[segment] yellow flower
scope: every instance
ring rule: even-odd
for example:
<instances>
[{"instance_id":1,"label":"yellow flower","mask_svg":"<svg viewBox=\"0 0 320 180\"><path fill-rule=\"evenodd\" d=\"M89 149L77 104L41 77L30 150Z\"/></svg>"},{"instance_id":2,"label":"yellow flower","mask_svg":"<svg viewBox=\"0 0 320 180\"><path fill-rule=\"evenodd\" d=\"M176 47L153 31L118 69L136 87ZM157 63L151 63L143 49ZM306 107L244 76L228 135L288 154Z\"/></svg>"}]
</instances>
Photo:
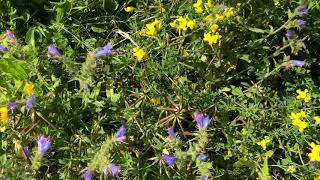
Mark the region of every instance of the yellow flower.
<instances>
[{"instance_id":1,"label":"yellow flower","mask_svg":"<svg viewBox=\"0 0 320 180\"><path fill-rule=\"evenodd\" d=\"M123 9L127 12L132 12L136 9L134 8L135 7L129 6Z\"/></svg>"},{"instance_id":2,"label":"yellow flower","mask_svg":"<svg viewBox=\"0 0 320 180\"><path fill-rule=\"evenodd\" d=\"M320 124L320 117L319 116L315 116L313 119L315 120L315 124L317 125Z\"/></svg>"},{"instance_id":3,"label":"yellow flower","mask_svg":"<svg viewBox=\"0 0 320 180\"><path fill-rule=\"evenodd\" d=\"M308 94L308 90L306 88L303 92L301 89L299 89L295 91L299 94L295 97L298 99L303 99L306 103L310 101L311 100L311 96Z\"/></svg>"},{"instance_id":4,"label":"yellow flower","mask_svg":"<svg viewBox=\"0 0 320 180\"><path fill-rule=\"evenodd\" d=\"M215 14L215 16L216 20L221 21L224 19L224 15Z\"/></svg>"},{"instance_id":5,"label":"yellow flower","mask_svg":"<svg viewBox=\"0 0 320 180\"><path fill-rule=\"evenodd\" d=\"M163 149L162 152L164 154L170 155L168 154L170 154L168 150L167 149Z\"/></svg>"},{"instance_id":6,"label":"yellow flower","mask_svg":"<svg viewBox=\"0 0 320 180\"><path fill-rule=\"evenodd\" d=\"M210 8L214 7L214 3L213 5L212 0L207 0L207 6Z\"/></svg>"},{"instance_id":7,"label":"yellow flower","mask_svg":"<svg viewBox=\"0 0 320 180\"><path fill-rule=\"evenodd\" d=\"M153 25L157 28L159 29L160 28L162 23L161 20L155 19L153 23L152 21L152 25Z\"/></svg>"},{"instance_id":8,"label":"yellow flower","mask_svg":"<svg viewBox=\"0 0 320 180\"><path fill-rule=\"evenodd\" d=\"M308 125L307 122L305 122L299 119L293 119L292 122L292 124L298 127L299 128L299 132L303 133L304 129L307 128Z\"/></svg>"},{"instance_id":9,"label":"yellow flower","mask_svg":"<svg viewBox=\"0 0 320 180\"><path fill-rule=\"evenodd\" d=\"M288 166L287 172L291 173L291 174L295 172L296 172L296 168L295 167L291 165L292 166Z\"/></svg>"},{"instance_id":10,"label":"yellow flower","mask_svg":"<svg viewBox=\"0 0 320 180\"><path fill-rule=\"evenodd\" d=\"M24 87L24 91L28 94L30 94L28 95L32 94L33 90L33 84L27 83L26 83Z\"/></svg>"},{"instance_id":11,"label":"yellow flower","mask_svg":"<svg viewBox=\"0 0 320 180\"><path fill-rule=\"evenodd\" d=\"M155 105L159 105L161 103L160 98L152 98L151 97L150 102Z\"/></svg>"},{"instance_id":12,"label":"yellow flower","mask_svg":"<svg viewBox=\"0 0 320 180\"><path fill-rule=\"evenodd\" d=\"M197 0L197 2L193 4L194 7L197 13L202 13L203 12L202 1L203 0Z\"/></svg>"},{"instance_id":13,"label":"yellow flower","mask_svg":"<svg viewBox=\"0 0 320 180\"><path fill-rule=\"evenodd\" d=\"M312 142L310 145L312 148L311 153L308 154L310 161L320 161L320 145L316 145L316 144Z\"/></svg>"},{"instance_id":14,"label":"yellow flower","mask_svg":"<svg viewBox=\"0 0 320 180\"><path fill-rule=\"evenodd\" d=\"M233 15L234 13L234 12L233 8L231 8L227 9L226 11L224 11L223 15L227 17L227 18Z\"/></svg>"},{"instance_id":15,"label":"yellow flower","mask_svg":"<svg viewBox=\"0 0 320 180\"><path fill-rule=\"evenodd\" d=\"M185 18L181 16L179 16L177 20L179 23L178 29L181 29L185 31L187 30L187 25L188 21L187 18Z\"/></svg>"},{"instance_id":16,"label":"yellow flower","mask_svg":"<svg viewBox=\"0 0 320 180\"><path fill-rule=\"evenodd\" d=\"M205 16L203 20L203 21L208 22L212 21L213 19L212 15L210 14L206 16Z\"/></svg>"},{"instance_id":17,"label":"yellow flower","mask_svg":"<svg viewBox=\"0 0 320 180\"><path fill-rule=\"evenodd\" d=\"M7 122L8 114L8 108L6 107L1 107L0 110L0 115L1 121L2 123L6 123Z\"/></svg>"},{"instance_id":18,"label":"yellow flower","mask_svg":"<svg viewBox=\"0 0 320 180\"><path fill-rule=\"evenodd\" d=\"M300 112L296 113L292 112L291 115L291 119L299 119L307 117L306 116L306 112L304 110L300 110Z\"/></svg>"},{"instance_id":19,"label":"yellow flower","mask_svg":"<svg viewBox=\"0 0 320 180\"><path fill-rule=\"evenodd\" d=\"M140 48L139 46L134 48L133 49L133 54L140 63L146 56L146 54L143 48Z\"/></svg>"},{"instance_id":20,"label":"yellow flower","mask_svg":"<svg viewBox=\"0 0 320 180\"><path fill-rule=\"evenodd\" d=\"M217 24L214 24L210 26L210 28L213 34L214 33L215 33L219 27Z\"/></svg>"},{"instance_id":21,"label":"yellow flower","mask_svg":"<svg viewBox=\"0 0 320 180\"><path fill-rule=\"evenodd\" d=\"M296 113L292 112L290 118L291 116L292 122L293 125L298 127L300 132L302 133L303 132L306 127L307 129L308 123L301 120L301 118L305 118L306 116L306 112L304 110L300 110L300 112Z\"/></svg>"},{"instance_id":22,"label":"yellow flower","mask_svg":"<svg viewBox=\"0 0 320 180\"><path fill-rule=\"evenodd\" d=\"M169 24L171 27L176 28L177 26L177 21L175 20L170 23Z\"/></svg>"},{"instance_id":23,"label":"yellow flower","mask_svg":"<svg viewBox=\"0 0 320 180\"><path fill-rule=\"evenodd\" d=\"M171 27L179 29L185 31L188 29L186 28L194 29L197 25L195 20L191 20L187 17L185 17L179 16L178 18L170 23L169 24Z\"/></svg>"},{"instance_id":24,"label":"yellow flower","mask_svg":"<svg viewBox=\"0 0 320 180\"><path fill-rule=\"evenodd\" d=\"M157 19L154 20L154 21L148 24L145 25L147 26L143 29L142 29L140 33L143 34L145 34L151 36L155 36L158 28L159 30L161 26L161 21L160 21Z\"/></svg>"},{"instance_id":25,"label":"yellow flower","mask_svg":"<svg viewBox=\"0 0 320 180\"><path fill-rule=\"evenodd\" d=\"M187 25L191 30L195 28L197 25L195 20L189 20L187 23Z\"/></svg>"},{"instance_id":26,"label":"yellow flower","mask_svg":"<svg viewBox=\"0 0 320 180\"><path fill-rule=\"evenodd\" d=\"M264 139L256 143L259 145L264 149L262 150L266 150L267 144L271 141L269 137L265 137Z\"/></svg>"},{"instance_id":27,"label":"yellow flower","mask_svg":"<svg viewBox=\"0 0 320 180\"><path fill-rule=\"evenodd\" d=\"M207 41L209 45L210 45L218 43L218 41L221 37L217 31L216 34L212 35L210 34L212 33L205 33L204 35L204 39L203 39L206 43Z\"/></svg>"},{"instance_id":28,"label":"yellow flower","mask_svg":"<svg viewBox=\"0 0 320 180\"><path fill-rule=\"evenodd\" d=\"M241 5L241 3L237 3L237 7L240 7Z\"/></svg>"},{"instance_id":29,"label":"yellow flower","mask_svg":"<svg viewBox=\"0 0 320 180\"><path fill-rule=\"evenodd\" d=\"M3 132L7 129L5 128L7 127L3 126L1 127L0 128L0 132Z\"/></svg>"}]
</instances>

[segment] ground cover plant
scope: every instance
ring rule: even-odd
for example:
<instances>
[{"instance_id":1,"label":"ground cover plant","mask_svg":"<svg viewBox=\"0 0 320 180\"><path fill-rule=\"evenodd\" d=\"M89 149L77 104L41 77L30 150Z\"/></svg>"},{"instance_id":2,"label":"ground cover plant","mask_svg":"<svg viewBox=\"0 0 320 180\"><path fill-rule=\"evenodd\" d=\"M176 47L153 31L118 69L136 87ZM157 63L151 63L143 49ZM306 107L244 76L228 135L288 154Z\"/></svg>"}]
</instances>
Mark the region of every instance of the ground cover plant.
<instances>
[{"instance_id":1,"label":"ground cover plant","mask_svg":"<svg viewBox=\"0 0 320 180\"><path fill-rule=\"evenodd\" d=\"M1 0L0 7L0 176L4 179L200 179L319 179L320 135L319 131L320 117L319 61L320 51L320 2L316 0L251 0L245 1L183 0L142 0L138 1L122 0L29 0Z\"/></svg>"}]
</instances>

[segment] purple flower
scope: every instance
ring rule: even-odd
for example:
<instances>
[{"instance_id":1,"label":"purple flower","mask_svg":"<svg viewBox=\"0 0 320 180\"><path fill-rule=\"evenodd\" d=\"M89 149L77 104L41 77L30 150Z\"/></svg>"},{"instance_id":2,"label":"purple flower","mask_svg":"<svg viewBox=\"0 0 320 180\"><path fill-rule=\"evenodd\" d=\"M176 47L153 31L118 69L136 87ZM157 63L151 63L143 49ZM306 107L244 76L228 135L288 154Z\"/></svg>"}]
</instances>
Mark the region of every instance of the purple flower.
<instances>
[{"instance_id":1,"label":"purple flower","mask_svg":"<svg viewBox=\"0 0 320 180\"><path fill-rule=\"evenodd\" d=\"M166 154L162 154L162 158L167 165L172 166L174 164L177 159L175 156L171 156Z\"/></svg>"},{"instance_id":2,"label":"purple flower","mask_svg":"<svg viewBox=\"0 0 320 180\"><path fill-rule=\"evenodd\" d=\"M26 158L28 158L30 154L29 147L27 146L25 146L22 151L22 155Z\"/></svg>"},{"instance_id":3,"label":"purple flower","mask_svg":"<svg viewBox=\"0 0 320 180\"><path fill-rule=\"evenodd\" d=\"M117 177L121 169L121 166L116 165L111 163L112 164L108 164L110 165L105 169L104 174L105 177L109 175L107 174L109 174L114 177Z\"/></svg>"},{"instance_id":4,"label":"purple flower","mask_svg":"<svg viewBox=\"0 0 320 180\"><path fill-rule=\"evenodd\" d=\"M0 51L4 53L8 51L7 48L6 48L1 45L0 46Z\"/></svg>"},{"instance_id":5,"label":"purple flower","mask_svg":"<svg viewBox=\"0 0 320 180\"><path fill-rule=\"evenodd\" d=\"M305 65L305 61L303 60L290 60L290 63L296 66L303 67Z\"/></svg>"},{"instance_id":6,"label":"purple flower","mask_svg":"<svg viewBox=\"0 0 320 180\"><path fill-rule=\"evenodd\" d=\"M17 103L15 102L9 102L7 105L10 110L12 111L17 107Z\"/></svg>"},{"instance_id":7,"label":"purple flower","mask_svg":"<svg viewBox=\"0 0 320 180\"><path fill-rule=\"evenodd\" d=\"M123 124L116 133L115 135L115 139L120 142L124 143L126 139L126 129Z\"/></svg>"},{"instance_id":8,"label":"purple flower","mask_svg":"<svg viewBox=\"0 0 320 180\"><path fill-rule=\"evenodd\" d=\"M5 176L2 176L1 180L7 180L9 179Z\"/></svg>"},{"instance_id":9,"label":"purple flower","mask_svg":"<svg viewBox=\"0 0 320 180\"><path fill-rule=\"evenodd\" d=\"M297 9L298 14L302 16L303 15L307 14L308 12L308 8L307 10L306 6L302 5L304 6L299 6Z\"/></svg>"},{"instance_id":10,"label":"purple flower","mask_svg":"<svg viewBox=\"0 0 320 180\"><path fill-rule=\"evenodd\" d=\"M47 150L51 147L51 143L50 139L45 137L46 136L40 136L38 139L37 144L38 142L38 154L42 155L47 152Z\"/></svg>"},{"instance_id":11,"label":"purple flower","mask_svg":"<svg viewBox=\"0 0 320 180\"><path fill-rule=\"evenodd\" d=\"M54 57L61 56L61 54L54 44L49 44L48 49L48 51L49 55L54 56Z\"/></svg>"},{"instance_id":12,"label":"purple flower","mask_svg":"<svg viewBox=\"0 0 320 180\"><path fill-rule=\"evenodd\" d=\"M294 31L292 30L287 30L285 35L286 35L287 38L291 38L294 34Z\"/></svg>"},{"instance_id":13,"label":"purple flower","mask_svg":"<svg viewBox=\"0 0 320 180\"><path fill-rule=\"evenodd\" d=\"M174 129L175 128L171 127L167 129L168 137L170 139L174 139L175 137Z\"/></svg>"},{"instance_id":14,"label":"purple flower","mask_svg":"<svg viewBox=\"0 0 320 180\"><path fill-rule=\"evenodd\" d=\"M220 9L221 14L222 13L226 11L228 7L224 5L222 5Z\"/></svg>"},{"instance_id":15,"label":"purple flower","mask_svg":"<svg viewBox=\"0 0 320 180\"><path fill-rule=\"evenodd\" d=\"M200 180L208 180L208 177L202 176L201 175Z\"/></svg>"},{"instance_id":16,"label":"purple flower","mask_svg":"<svg viewBox=\"0 0 320 180\"><path fill-rule=\"evenodd\" d=\"M15 39L15 35L14 34L11 30L7 30L6 33L10 40L14 40Z\"/></svg>"},{"instance_id":17,"label":"purple flower","mask_svg":"<svg viewBox=\"0 0 320 180\"><path fill-rule=\"evenodd\" d=\"M81 178L85 180L92 180L93 172L91 170L87 170L82 174Z\"/></svg>"},{"instance_id":18,"label":"purple flower","mask_svg":"<svg viewBox=\"0 0 320 180\"><path fill-rule=\"evenodd\" d=\"M306 21L302 20L300 20L297 22L297 26L302 27L304 27L306 25Z\"/></svg>"},{"instance_id":19,"label":"purple flower","mask_svg":"<svg viewBox=\"0 0 320 180\"><path fill-rule=\"evenodd\" d=\"M208 126L211 121L210 117L208 116L206 116L202 113L195 113L194 118L195 116L195 121L196 121L199 128L207 129Z\"/></svg>"},{"instance_id":20,"label":"purple flower","mask_svg":"<svg viewBox=\"0 0 320 180\"><path fill-rule=\"evenodd\" d=\"M27 101L26 102L26 108L25 106L26 110L30 110L33 106L33 102L34 103L36 99L35 95L31 95Z\"/></svg>"},{"instance_id":21,"label":"purple flower","mask_svg":"<svg viewBox=\"0 0 320 180\"><path fill-rule=\"evenodd\" d=\"M204 153L198 153L197 156L198 158L204 161L208 158L207 157Z\"/></svg>"},{"instance_id":22,"label":"purple flower","mask_svg":"<svg viewBox=\"0 0 320 180\"><path fill-rule=\"evenodd\" d=\"M108 44L101 48L101 47L96 49L97 53L96 51L96 57L101 58L105 57L106 55L110 55L112 54L112 50L113 46L111 43L108 43Z\"/></svg>"}]
</instances>

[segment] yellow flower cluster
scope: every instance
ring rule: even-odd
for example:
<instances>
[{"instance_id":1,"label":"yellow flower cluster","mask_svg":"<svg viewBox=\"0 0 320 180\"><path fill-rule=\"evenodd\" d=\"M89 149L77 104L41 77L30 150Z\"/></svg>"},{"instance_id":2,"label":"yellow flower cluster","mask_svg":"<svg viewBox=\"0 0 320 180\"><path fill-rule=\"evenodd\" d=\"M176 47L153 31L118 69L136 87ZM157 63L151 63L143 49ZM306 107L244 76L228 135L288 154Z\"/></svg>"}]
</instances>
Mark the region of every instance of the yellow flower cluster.
<instances>
[{"instance_id":1,"label":"yellow flower cluster","mask_svg":"<svg viewBox=\"0 0 320 180\"><path fill-rule=\"evenodd\" d=\"M194 29L197 25L195 20L190 20L190 19L186 17L187 18L180 16L172 22L170 24L171 27L179 29L186 31L188 29L186 28Z\"/></svg>"},{"instance_id":2,"label":"yellow flower cluster","mask_svg":"<svg viewBox=\"0 0 320 180\"><path fill-rule=\"evenodd\" d=\"M312 148L311 153L308 154L310 161L320 161L320 145L316 145L316 144L312 142L310 145Z\"/></svg>"},{"instance_id":3,"label":"yellow flower cluster","mask_svg":"<svg viewBox=\"0 0 320 180\"><path fill-rule=\"evenodd\" d=\"M140 62L147 57L147 55L143 48L140 48L139 46L134 48L133 49L133 54L139 62Z\"/></svg>"},{"instance_id":4,"label":"yellow flower cluster","mask_svg":"<svg viewBox=\"0 0 320 180\"><path fill-rule=\"evenodd\" d=\"M218 33L220 32L216 32L215 34L210 32L209 33L205 33L204 36L203 40L206 42L208 42L209 45L215 44L218 43L218 42L221 38L222 36Z\"/></svg>"},{"instance_id":5,"label":"yellow flower cluster","mask_svg":"<svg viewBox=\"0 0 320 180\"><path fill-rule=\"evenodd\" d=\"M6 107L1 107L0 110L0 118L2 123L6 123L8 115L8 108Z\"/></svg>"},{"instance_id":6,"label":"yellow flower cluster","mask_svg":"<svg viewBox=\"0 0 320 180\"><path fill-rule=\"evenodd\" d=\"M203 4L202 0L197 0L197 2L193 4L193 8L194 7L196 12L198 13L202 13L203 11Z\"/></svg>"},{"instance_id":7,"label":"yellow flower cluster","mask_svg":"<svg viewBox=\"0 0 320 180\"><path fill-rule=\"evenodd\" d=\"M143 34L151 36L155 36L157 32L157 30L159 30L161 26L161 21L157 19L154 20L154 21L148 24L146 24L146 27L142 29L140 33Z\"/></svg>"},{"instance_id":8,"label":"yellow flower cluster","mask_svg":"<svg viewBox=\"0 0 320 180\"><path fill-rule=\"evenodd\" d=\"M299 111L301 112L296 113L292 112L291 115L292 123L293 125L298 127L300 132L302 133L304 130L304 129L308 127L308 123L304 121L301 120L301 118L305 118L306 116L306 112L302 110Z\"/></svg>"},{"instance_id":9,"label":"yellow flower cluster","mask_svg":"<svg viewBox=\"0 0 320 180\"><path fill-rule=\"evenodd\" d=\"M315 120L315 124L317 125L320 124L320 117L319 116L315 116L313 119Z\"/></svg>"},{"instance_id":10,"label":"yellow flower cluster","mask_svg":"<svg viewBox=\"0 0 320 180\"><path fill-rule=\"evenodd\" d=\"M26 83L24 87L24 91L29 95L32 94L33 90L33 84L29 83Z\"/></svg>"},{"instance_id":11,"label":"yellow flower cluster","mask_svg":"<svg viewBox=\"0 0 320 180\"><path fill-rule=\"evenodd\" d=\"M271 142L270 138L266 136L264 139L256 143L259 145L264 149L262 150L266 150L267 145L270 141Z\"/></svg>"},{"instance_id":12,"label":"yellow flower cluster","mask_svg":"<svg viewBox=\"0 0 320 180\"><path fill-rule=\"evenodd\" d=\"M301 99L305 101L303 102L307 102L306 103L310 101L311 100L311 96L308 94L308 90L306 88L303 92L301 89L299 89L295 91L299 94L295 97L299 100Z\"/></svg>"},{"instance_id":13,"label":"yellow flower cluster","mask_svg":"<svg viewBox=\"0 0 320 180\"><path fill-rule=\"evenodd\" d=\"M226 9L223 13L224 14L215 14L215 17L216 21L221 21L232 16L233 14L234 16L234 8L230 8ZM213 16L214 15L210 14L206 16L205 16L203 20L206 22L211 22L213 20Z\"/></svg>"},{"instance_id":14,"label":"yellow flower cluster","mask_svg":"<svg viewBox=\"0 0 320 180\"><path fill-rule=\"evenodd\" d=\"M228 18L228 17L232 17L230 16L234 15L234 9L232 8L228 8L228 9L224 11L223 15Z\"/></svg>"},{"instance_id":15,"label":"yellow flower cluster","mask_svg":"<svg viewBox=\"0 0 320 180\"><path fill-rule=\"evenodd\" d=\"M127 12L132 12L136 9L134 8L135 7L129 6L123 9Z\"/></svg>"},{"instance_id":16,"label":"yellow flower cluster","mask_svg":"<svg viewBox=\"0 0 320 180\"><path fill-rule=\"evenodd\" d=\"M215 17L217 21L222 21L224 19L224 15L215 14Z\"/></svg>"},{"instance_id":17,"label":"yellow flower cluster","mask_svg":"<svg viewBox=\"0 0 320 180\"><path fill-rule=\"evenodd\" d=\"M212 0L207 0L207 7L210 8L214 7L214 3L213 5Z\"/></svg>"}]
</instances>

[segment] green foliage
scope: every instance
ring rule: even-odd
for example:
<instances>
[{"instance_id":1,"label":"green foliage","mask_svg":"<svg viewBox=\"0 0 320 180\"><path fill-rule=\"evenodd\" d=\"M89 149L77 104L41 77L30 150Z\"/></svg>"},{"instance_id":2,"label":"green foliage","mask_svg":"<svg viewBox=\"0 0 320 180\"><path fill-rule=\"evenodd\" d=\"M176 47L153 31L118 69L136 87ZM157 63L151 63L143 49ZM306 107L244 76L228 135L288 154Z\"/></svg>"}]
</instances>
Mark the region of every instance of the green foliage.
<instances>
[{"instance_id":1,"label":"green foliage","mask_svg":"<svg viewBox=\"0 0 320 180\"><path fill-rule=\"evenodd\" d=\"M0 107L7 107L9 102L17 102L17 108L7 113L0 108L0 176L6 176L10 179L78 179L87 170L91 170L95 179L102 179L105 171L110 176L109 164L122 166L118 176L130 179L197 179L201 176L211 179L310 179L320 175L317 163L309 153L315 153L318 146L312 147L312 143L319 144L318 122L314 119L319 115L319 90L320 4L317 0L301 1L278 0L270 1L212 1L213 7L205 0L197 6L197 1L174 1L58 0L53 1L37 0L27 1L17 0L13 1L5 0L0 2L0 44L8 50L0 53ZM41 134L50 137L52 146L42 157L37 152L37 139ZM203 113L212 119L207 129L197 126L195 113ZM126 127L126 142L117 141L117 131L122 124ZM112 52L105 56L96 56L108 42L113 44ZM48 44L54 44L62 55L53 55L48 52ZM174 164L170 167L164 158L165 154L176 157ZM297 89L307 89L310 101L298 94ZM297 7L303 5L309 9L306 15L298 14ZM211 44L204 38L208 32L218 40ZM27 157L21 153L25 146L30 147L31 155ZM307 113L304 117L294 118L292 113L299 113L301 109ZM169 138L166 131L170 127L174 128L175 136ZM145 54L139 59L135 47L141 47ZM292 60L302 60L306 61L303 67L294 64ZM33 93L36 98L32 108L27 106ZM217 24L220 37L210 28L212 24ZM6 30L12 30L16 36L13 40L6 34ZM288 29L295 31L291 38L285 35ZM307 22L304 27L297 26L301 19ZM203 152L208 158L204 161L198 157ZM216 14L224 16L223 20L216 20ZM135 8L132 12L126 12L129 5ZM211 14L212 21L204 20ZM197 7L204 11L197 14ZM192 29L192 20L197 23ZM304 122L308 125L301 131Z\"/></svg>"}]
</instances>

